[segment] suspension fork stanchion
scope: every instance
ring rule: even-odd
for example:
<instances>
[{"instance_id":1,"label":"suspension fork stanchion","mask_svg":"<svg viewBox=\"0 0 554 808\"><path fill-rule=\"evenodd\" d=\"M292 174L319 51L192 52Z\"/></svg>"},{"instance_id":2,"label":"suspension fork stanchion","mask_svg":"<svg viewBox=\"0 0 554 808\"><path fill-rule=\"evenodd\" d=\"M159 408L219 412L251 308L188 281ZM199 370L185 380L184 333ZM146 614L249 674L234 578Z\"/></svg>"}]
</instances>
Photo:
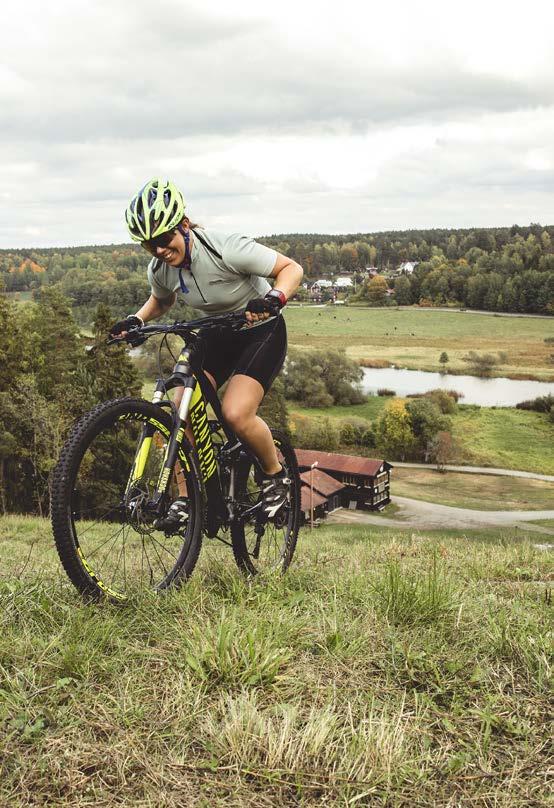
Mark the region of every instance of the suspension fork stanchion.
<instances>
[{"instance_id":1,"label":"suspension fork stanchion","mask_svg":"<svg viewBox=\"0 0 554 808\"><path fill-rule=\"evenodd\" d=\"M154 495L153 500L156 505L160 503L166 492L169 484L171 475L178 458L180 446L184 438L186 422L191 399L196 385L196 380L190 376L186 377L184 375L180 381L184 388L183 394L174 426L165 453L162 466Z\"/></svg>"},{"instance_id":2,"label":"suspension fork stanchion","mask_svg":"<svg viewBox=\"0 0 554 808\"><path fill-rule=\"evenodd\" d=\"M130 472L125 491L125 496L129 493L136 482L140 480L144 472L148 458L155 429L151 424L146 424L142 427L140 437L138 441L134 461ZM163 397L165 387L163 379L158 379L152 400L153 403L158 403Z\"/></svg>"}]
</instances>

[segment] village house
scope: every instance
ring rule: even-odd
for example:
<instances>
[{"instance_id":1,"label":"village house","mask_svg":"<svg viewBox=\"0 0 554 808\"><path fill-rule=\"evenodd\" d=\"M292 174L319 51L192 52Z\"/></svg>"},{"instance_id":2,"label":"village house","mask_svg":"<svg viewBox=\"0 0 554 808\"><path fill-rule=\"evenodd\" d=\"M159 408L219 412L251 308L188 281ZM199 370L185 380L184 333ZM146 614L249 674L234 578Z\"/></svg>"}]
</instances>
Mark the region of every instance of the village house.
<instances>
[{"instance_id":1,"label":"village house","mask_svg":"<svg viewBox=\"0 0 554 808\"><path fill-rule=\"evenodd\" d=\"M351 277L337 277L333 283L334 287L339 290L349 290L354 288L354 284Z\"/></svg>"},{"instance_id":2,"label":"village house","mask_svg":"<svg viewBox=\"0 0 554 808\"><path fill-rule=\"evenodd\" d=\"M313 283L311 287L311 291L320 290L327 288L333 288L333 281L326 279L318 279Z\"/></svg>"},{"instance_id":3,"label":"village house","mask_svg":"<svg viewBox=\"0 0 554 808\"><path fill-rule=\"evenodd\" d=\"M406 261L401 264L398 268L391 273L395 276L403 275L411 275L416 267L420 262L418 261Z\"/></svg>"},{"instance_id":4,"label":"village house","mask_svg":"<svg viewBox=\"0 0 554 808\"><path fill-rule=\"evenodd\" d=\"M314 519L323 519L328 514L342 506L342 492L345 488L344 484L318 468L308 470L300 474L301 484L301 500L302 522L310 522L310 511L313 502Z\"/></svg>"},{"instance_id":5,"label":"village house","mask_svg":"<svg viewBox=\"0 0 554 808\"><path fill-rule=\"evenodd\" d=\"M296 453L303 486L310 486L310 469L314 462L318 464L314 471L314 489L326 498L335 508L339 502L341 507L352 509L381 510L390 500L390 470L394 467L385 460L377 460L356 456L345 455L297 448ZM330 484L325 480L329 476L343 485L327 495L324 486ZM325 472L325 478L317 477L316 471Z\"/></svg>"}]
</instances>

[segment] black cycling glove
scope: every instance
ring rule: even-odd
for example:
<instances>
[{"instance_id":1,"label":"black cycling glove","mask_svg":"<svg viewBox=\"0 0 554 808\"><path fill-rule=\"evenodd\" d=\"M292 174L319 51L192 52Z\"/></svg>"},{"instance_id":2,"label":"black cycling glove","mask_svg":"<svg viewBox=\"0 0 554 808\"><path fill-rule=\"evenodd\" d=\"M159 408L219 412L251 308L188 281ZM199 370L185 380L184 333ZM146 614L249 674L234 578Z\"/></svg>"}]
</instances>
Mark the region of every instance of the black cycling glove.
<instances>
[{"instance_id":1,"label":"black cycling glove","mask_svg":"<svg viewBox=\"0 0 554 808\"><path fill-rule=\"evenodd\" d=\"M134 315L129 315L128 317L115 323L110 329L109 334L110 337L119 336L122 332L126 332L134 328L141 327L145 324L142 319Z\"/></svg>"},{"instance_id":2,"label":"black cycling glove","mask_svg":"<svg viewBox=\"0 0 554 808\"><path fill-rule=\"evenodd\" d=\"M246 311L255 314L268 313L272 316L278 315L284 304L281 297L270 292L263 298L255 298L249 301L246 306Z\"/></svg>"}]
</instances>

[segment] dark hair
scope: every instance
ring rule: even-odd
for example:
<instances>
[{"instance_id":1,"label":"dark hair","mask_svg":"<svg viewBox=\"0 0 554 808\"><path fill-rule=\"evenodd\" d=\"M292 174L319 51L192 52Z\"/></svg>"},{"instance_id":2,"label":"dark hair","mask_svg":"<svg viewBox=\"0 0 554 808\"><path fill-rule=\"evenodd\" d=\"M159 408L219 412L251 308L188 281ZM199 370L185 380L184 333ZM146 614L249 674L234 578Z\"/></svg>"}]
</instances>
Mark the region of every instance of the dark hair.
<instances>
[{"instance_id":1,"label":"dark hair","mask_svg":"<svg viewBox=\"0 0 554 808\"><path fill-rule=\"evenodd\" d=\"M205 229L203 225L196 223L191 222L191 221L188 216L183 216L183 220L190 229L200 228L201 229Z\"/></svg>"}]
</instances>

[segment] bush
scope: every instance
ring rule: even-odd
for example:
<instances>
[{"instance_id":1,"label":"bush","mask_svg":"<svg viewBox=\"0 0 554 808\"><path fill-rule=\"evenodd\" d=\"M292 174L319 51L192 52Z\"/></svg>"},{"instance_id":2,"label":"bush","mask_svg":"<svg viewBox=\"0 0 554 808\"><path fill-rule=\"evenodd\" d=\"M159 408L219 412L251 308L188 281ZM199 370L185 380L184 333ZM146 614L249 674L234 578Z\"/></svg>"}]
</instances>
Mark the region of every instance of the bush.
<instances>
[{"instance_id":1,"label":"bush","mask_svg":"<svg viewBox=\"0 0 554 808\"><path fill-rule=\"evenodd\" d=\"M362 446L362 439L364 434L367 430L368 424L365 419L357 418L350 418L341 421L340 428L340 440L341 444L356 446Z\"/></svg>"},{"instance_id":2,"label":"bush","mask_svg":"<svg viewBox=\"0 0 554 808\"><path fill-rule=\"evenodd\" d=\"M453 414L457 408L457 399L447 391L442 389L436 389L426 393L425 396L431 400L438 408L442 414Z\"/></svg>"},{"instance_id":3,"label":"bush","mask_svg":"<svg viewBox=\"0 0 554 808\"><path fill-rule=\"evenodd\" d=\"M380 396L395 396L396 392L393 390L386 388L381 388L377 390L377 395Z\"/></svg>"},{"instance_id":4,"label":"bush","mask_svg":"<svg viewBox=\"0 0 554 808\"><path fill-rule=\"evenodd\" d=\"M548 337L544 338L544 342L547 344L554 344L554 336L550 337Z\"/></svg>"},{"instance_id":5,"label":"bush","mask_svg":"<svg viewBox=\"0 0 554 808\"><path fill-rule=\"evenodd\" d=\"M380 451L394 459L405 460L410 453L416 440L412 429L410 416L407 410L407 406L403 400L395 398L386 404L378 419L377 424L378 443Z\"/></svg>"},{"instance_id":6,"label":"bush","mask_svg":"<svg viewBox=\"0 0 554 808\"><path fill-rule=\"evenodd\" d=\"M506 363L508 358L504 352L500 352L496 355L489 353L479 354L472 350L465 356L461 359L467 363L472 374L482 377L486 377L490 375L492 371L497 365Z\"/></svg>"},{"instance_id":7,"label":"bush","mask_svg":"<svg viewBox=\"0 0 554 808\"><path fill-rule=\"evenodd\" d=\"M361 446L365 448L372 449L376 447L377 443L377 438L375 433L372 427L368 427L363 433L361 437ZM552 416L554 416L554 408L552 411Z\"/></svg>"},{"instance_id":8,"label":"bush","mask_svg":"<svg viewBox=\"0 0 554 808\"><path fill-rule=\"evenodd\" d=\"M432 444L438 432L444 431L448 432L451 426L449 417L442 414L438 406L428 398L426 397L421 399L414 399L409 401L406 406L415 440L415 447L418 453L426 462Z\"/></svg>"},{"instance_id":9,"label":"bush","mask_svg":"<svg viewBox=\"0 0 554 808\"><path fill-rule=\"evenodd\" d=\"M358 386L363 377L363 372L358 365L347 357L344 351L337 350L315 351L301 351L292 349L284 370L285 396L289 399L297 400L305 406L318 407L327 407L333 405L350 405L364 402L366 397Z\"/></svg>"},{"instance_id":10,"label":"bush","mask_svg":"<svg viewBox=\"0 0 554 808\"><path fill-rule=\"evenodd\" d=\"M554 405L554 395L548 394L550 395L538 397L532 400L526 400L515 405L517 409L539 412L544 413L549 413Z\"/></svg>"},{"instance_id":11,"label":"bush","mask_svg":"<svg viewBox=\"0 0 554 808\"><path fill-rule=\"evenodd\" d=\"M340 434L338 426L329 418L317 418L297 417L294 423L292 432L294 445L299 448L334 452L339 446Z\"/></svg>"}]
</instances>

